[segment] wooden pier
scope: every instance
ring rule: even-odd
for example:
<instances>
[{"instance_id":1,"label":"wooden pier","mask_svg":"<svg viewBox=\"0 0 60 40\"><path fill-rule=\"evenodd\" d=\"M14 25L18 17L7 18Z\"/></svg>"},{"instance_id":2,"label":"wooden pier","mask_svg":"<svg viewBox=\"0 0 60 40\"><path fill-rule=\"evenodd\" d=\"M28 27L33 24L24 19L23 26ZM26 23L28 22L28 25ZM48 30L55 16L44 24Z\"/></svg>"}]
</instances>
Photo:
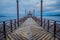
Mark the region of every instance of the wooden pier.
<instances>
[{"instance_id":1,"label":"wooden pier","mask_svg":"<svg viewBox=\"0 0 60 40\"><path fill-rule=\"evenodd\" d=\"M42 25L44 26L40 26L41 22L40 24L40 19L35 17L30 17L32 18L26 17L25 17L19 20L19 27L18 27L16 19L12 20L2 21L0 24L0 40L60 40L60 30L59 32L60 28L60 26L59 28L60 24L58 23L59 21L50 20L44 19L41 21L43 22Z\"/></svg>"},{"instance_id":2,"label":"wooden pier","mask_svg":"<svg viewBox=\"0 0 60 40\"><path fill-rule=\"evenodd\" d=\"M25 16L23 18L19 18L20 16L19 16L19 1L18 0L16 0L16 7L17 7L17 19L13 19L13 20L6 20L6 21L2 21L0 22L0 40L60 40L60 21L50 20L50 19L44 19L42 18L43 15L42 15L43 14L43 0L41 0L40 4L41 4L41 8L40 8L40 11L41 13L40 13L40 18L38 18L35 16L35 14L33 16L30 10L27 16L26 16L26 10L25 10ZM33 12L34 14L35 12ZM34 10L34 11L36 11Z\"/></svg>"},{"instance_id":3,"label":"wooden pier","mask_svg":"<svg viewBox=\"0 0 60 40\"><path fill-rule=\"evenodd\" d=\"M33 10L33 13L30 11L28 12L25 10L25 16L23 18L20 18L19 14L20 15L19 13L20 11L19 11L19 5L20 3L19 3L19 0L16 0L16 12L17 14L16 15L17 15L17 18L16 19L12 19L12 20L5 20L5 21L2 21L0 22L0 40L60 40L60 21L50 20L50 19L43 19L43 0L40 0L40 18L38 18L35 16L35 10ZM28 13L28 14L27 13ZM33 15L32 15L33 14Z\"/></svg>"},{"instance_id":4,"label":"wooden pier","mask_svg":"<svg viewBox=\"0 0 60 40\"><path fill-rule=\"evenodd\" d=\"M52 33L48 32L41 27L37 22L34 22L36 21L31 18L28 18L20 27L12 32L13 33L8 34L7 40L54 40L54 35ZM59 40L56 38L55 36L55 40Z\"/></svg>"}]
</instances>

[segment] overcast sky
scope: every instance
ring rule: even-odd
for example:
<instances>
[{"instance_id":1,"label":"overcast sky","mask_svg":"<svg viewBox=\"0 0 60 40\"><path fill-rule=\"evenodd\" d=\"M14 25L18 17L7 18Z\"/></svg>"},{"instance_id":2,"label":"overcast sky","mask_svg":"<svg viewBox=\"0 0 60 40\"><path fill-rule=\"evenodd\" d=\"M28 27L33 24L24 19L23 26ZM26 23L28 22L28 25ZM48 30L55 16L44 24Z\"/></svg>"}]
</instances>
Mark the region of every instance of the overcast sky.
<instances>
[{"instance_id":1,"label":"overcast sky","mask_svg":"<svg viewBox=\"0 0 60 40\"><path fill-rule=\"evenodd\" d=\"M38 13L40 12L40 0L19 0L19 11L21 15L25 13L26 12L24 12L26 8L27 11L31 10L31 12L34 8L37 14ZM15 14L16 16L16 0L0 0L0 15L14 15ZM43 13L46 14L50 14L48 13L55 14L60 14L60 0L43 0Z\"/></svg>"}]
</instances>

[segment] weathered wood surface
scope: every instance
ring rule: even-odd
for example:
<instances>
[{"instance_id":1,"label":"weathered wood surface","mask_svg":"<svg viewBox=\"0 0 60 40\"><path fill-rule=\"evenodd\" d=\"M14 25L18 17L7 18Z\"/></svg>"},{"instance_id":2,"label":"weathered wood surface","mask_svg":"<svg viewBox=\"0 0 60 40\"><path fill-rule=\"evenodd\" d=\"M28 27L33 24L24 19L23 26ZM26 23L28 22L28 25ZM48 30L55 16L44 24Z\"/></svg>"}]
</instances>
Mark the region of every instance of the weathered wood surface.
<instances>
[{"instance_id":1,"label":"weathered wood surface","mask_svg":"<svg viewBox=\"0 0 60 40\"><path fill-rule=\"evenodd\" d=\"M52 34L46 31L35 22L32 18L28 18L19 28L12 33L11 33L7 36L9 37L8 40L10 38L12 40L54 40L54 38ZM56 40L58 40L57 37Z\"/></svg>"}]
</instances>

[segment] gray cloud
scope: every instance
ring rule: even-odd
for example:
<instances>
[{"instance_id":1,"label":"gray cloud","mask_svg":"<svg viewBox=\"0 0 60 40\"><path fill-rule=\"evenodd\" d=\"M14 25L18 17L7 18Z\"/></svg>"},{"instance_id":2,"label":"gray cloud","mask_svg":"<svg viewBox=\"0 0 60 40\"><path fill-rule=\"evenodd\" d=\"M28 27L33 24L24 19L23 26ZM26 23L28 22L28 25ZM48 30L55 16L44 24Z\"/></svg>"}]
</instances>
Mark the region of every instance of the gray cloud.
<instances>
[{"instance_id":1,"label":"gray cloud","mask_svg":"<svg viewBox=\"0 0 60 40\"><path fill-rule=\"evenodd\" d=\"M19 0L19 6L20 4L19 8L20 7L19 9L21 14L24 13L25 9L30 10L36 9L36 11L40 11L40 0ZM0 10L1 13L14 14L16 13L16 0L0 0L0 6L1 10L0 8L1 12ZM57 7L60 7L56 4L59 4L59 1L55 0L43 0L43 7L44 11L52 11L60 9Z\"/></svg>"}]
</instances>

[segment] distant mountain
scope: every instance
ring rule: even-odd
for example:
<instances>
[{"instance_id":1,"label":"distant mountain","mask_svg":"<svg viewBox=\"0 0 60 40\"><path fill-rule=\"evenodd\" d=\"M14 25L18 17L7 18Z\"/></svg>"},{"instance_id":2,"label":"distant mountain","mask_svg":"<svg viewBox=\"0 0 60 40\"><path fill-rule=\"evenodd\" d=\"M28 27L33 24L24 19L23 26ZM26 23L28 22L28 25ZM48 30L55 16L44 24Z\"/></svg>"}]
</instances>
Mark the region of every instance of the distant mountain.
<instances>
[{"instance_id":1,"label":"distant mountain","mask_svg":"<svg viewBox=\"0 0 60 40\"><path fill-rule=\"evenodd\" d=\"M6 15L0 14L0 17L6 17Z\"/></svg>"},{"instance_id":2,"label":"distant mountain","mask_svg":"<svg viewBox=\"0 0 60 40\"><path fill-rule=\"evenodd\" d=\"M0 16L1 17L7 17L5 16Z\"/></svg>"},{"instance_id":3,"label":"distant mountain","mask_svg":"<svg viewBox=\"0 0 60 40\"><path fill-rule=\"evenodd\" d=\"M60 16L60 14L46 14L43 16Z\"/></svg>"},{"instance_id":4,"label":"distant mountain","mask_svg":"<svg viewBox=\"0 0 60 40\"><path fill-rule=\"evenodd\" d=\"M46 16L60 16L60 15L43 15Z\"/></svg>"}]
</instances>

